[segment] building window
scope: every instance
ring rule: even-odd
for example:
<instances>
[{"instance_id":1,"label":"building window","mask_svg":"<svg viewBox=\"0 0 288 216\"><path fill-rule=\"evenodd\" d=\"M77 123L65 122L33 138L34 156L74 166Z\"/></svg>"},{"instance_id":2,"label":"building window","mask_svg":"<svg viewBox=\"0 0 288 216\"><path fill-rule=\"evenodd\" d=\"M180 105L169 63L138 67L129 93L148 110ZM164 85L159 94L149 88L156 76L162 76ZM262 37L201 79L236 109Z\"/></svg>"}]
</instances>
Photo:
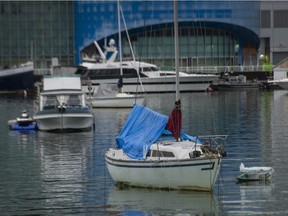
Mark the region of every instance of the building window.
<instances>
[{"instance_id":1,"label":"building window","mask_svg":"<svg viewBox=\"0 0 288 216\"><path fill-rule=\"evenodd\" d=\"M288 10L275 10L274 13L274 27L277 28L287 28L288 26Z\"/></svg>"},{"instance_id":2,"label":"building window","mask_svg":"<svg viewBox=\"0 0 288 216\"><path fill-rule=\"evenodd\" d=\"M214 66L227 64L226 59L234 58L238 54L234 50L234 45L237 43L238 39L236 34L226 32L222 30L205 28L196 28L186 26L184 27L180 27L179 47L181 62L181 66L185 67L189 67L213 65ZM140 57L142 60L147 61L153 59L151 62L164 69L170 70L174 68L174 47L173 28L161 28L153 30L153 28L149 33L145 32L140 32L132 34L129 34L132 40L133 50L135 55ZM129 43L123 39L123 48L125 51L125 57L129 58L130 54ZM197 61L192 61L188 59L197 59ZM233 65L233 63L229 61L229 65Z\"/></svg>"},{"instance_id":3,"label":"building window","mask_svg":"<svg viewBox=\"0 0 288 216\"><path fill-rule=\"evenodd\" d=\"M261 28L271 28L271 18L270 11L266 10L265 11L261 11Z\"/></svg>"}]
</instances>

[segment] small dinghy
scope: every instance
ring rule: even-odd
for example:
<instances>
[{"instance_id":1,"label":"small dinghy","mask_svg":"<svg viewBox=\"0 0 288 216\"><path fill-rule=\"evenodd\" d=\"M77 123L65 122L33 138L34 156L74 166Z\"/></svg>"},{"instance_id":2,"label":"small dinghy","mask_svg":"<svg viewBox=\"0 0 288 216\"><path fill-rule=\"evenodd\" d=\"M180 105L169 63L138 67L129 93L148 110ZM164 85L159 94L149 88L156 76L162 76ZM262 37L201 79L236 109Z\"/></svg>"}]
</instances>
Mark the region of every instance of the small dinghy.
<instances>
[{"instance_id":1,"label":"small dinghy","mask_svg":"<svg viewBox=\"0 0 288 216\"><path fill-rule=\"evenodd\" d=\"M238 182L257 181L264 181L271 180L274 169L271 167L245 167L243 163L240 164L240 169L241 175L236 178L238 181Z\"/></svg>"},{"instance_id":2,"label":"small dinghy","mask_svg":"<svg viewBox=\"0 0 288 216\"><path fill-rule=\"evenodd\" d=\"M35 121L29 116L26 110L25 110L23 111L22 112L20 117L19 117L15 120L10 120L8 121L8 125L11 130L35 130L37 129L37 125Z\"/></svg>"}]
</instances>

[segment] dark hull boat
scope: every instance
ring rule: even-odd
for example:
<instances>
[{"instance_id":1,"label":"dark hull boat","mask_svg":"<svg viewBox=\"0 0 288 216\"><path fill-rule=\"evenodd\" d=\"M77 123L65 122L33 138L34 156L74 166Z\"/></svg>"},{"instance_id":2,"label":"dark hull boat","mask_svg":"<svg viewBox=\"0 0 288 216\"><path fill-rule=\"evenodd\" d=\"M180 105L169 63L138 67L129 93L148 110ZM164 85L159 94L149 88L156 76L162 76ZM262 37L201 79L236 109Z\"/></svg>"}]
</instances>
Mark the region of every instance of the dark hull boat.
<instances>
[{"instance_id":1,"label":"dark hull boat","mask_svg":"<svg viewBox=\"0 0 288 216\"><path fill-rule=\"evenodd\" d=\"M211 86L212 86L212 89L217 90L229 90L248 89L258 89L262 87L260 82L256 80L252 81L247 81L246 76L241 75L237 76L230 76L226 75L221 78L217 80L214 81Z\"/></svg>"},{"instance_id":2,"label":"dark hull boat","mask_svg":"<svg viewBox=\"0 0 288 216\"><path fill-rule=\"evenodd\" d=\"M33 73L34 69L33 62L27 62L27 63L19 65L18 67L16 66L9 68L7 68L0 70L0 91L4 92L7 91L13 91L24 90L33 89L34 87L34 77Z\"/></svg>"}]
</instances>

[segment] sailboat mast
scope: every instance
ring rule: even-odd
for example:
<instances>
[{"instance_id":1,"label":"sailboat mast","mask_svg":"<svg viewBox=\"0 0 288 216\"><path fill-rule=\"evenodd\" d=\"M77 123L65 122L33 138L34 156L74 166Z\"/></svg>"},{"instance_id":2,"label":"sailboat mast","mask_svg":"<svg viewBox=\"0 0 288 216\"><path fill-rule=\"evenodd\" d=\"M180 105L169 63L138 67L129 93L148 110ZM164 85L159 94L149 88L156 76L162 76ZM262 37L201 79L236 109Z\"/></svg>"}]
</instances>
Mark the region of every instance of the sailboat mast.
<instances>
[{"instance_id":1,"label":"sailboat mast","mask_svg":"<svg viewBox=\"0 0 288 216\"><path fill-rule=\"evenodd\" d=\"M122 59L122 47L121 34L120 13L120 0L117 0L117 4L118 20L118 36L119 52L120 68L120 79L122 82L123 76ZM121 84L120 90L119 88L120 93L123 93L123 87Z\"/></svg>"},{"instance_id":2,"label":"sailboat mast","mask_svg":"<svg viewBox=\"0 0 288 216\"><path fill-rule=\"evenodd\" d=\"M175 63L176 81L176 101L179 101L180 99L179 81L179 47L178 30L178 0L174 0L174 28L175 46Z\"/></svg>"},{"instance_id":3,"label":"sailboat mast","mask_svg":"<svg viewBox=\"0 0 288 216\"><path fill-rule=\"evenodd\" d=\"M179 82L179 60L178 62L179 56L179 52L178 31L178 4L177 0L174 0L174 32L175 52L175 59L176 85L176 96L175 107L170 114L166 127L172 134L175 137L176 141L181 141L181 134L182 122L181 103L180 99Z\"/></svg>"}]
</instances>

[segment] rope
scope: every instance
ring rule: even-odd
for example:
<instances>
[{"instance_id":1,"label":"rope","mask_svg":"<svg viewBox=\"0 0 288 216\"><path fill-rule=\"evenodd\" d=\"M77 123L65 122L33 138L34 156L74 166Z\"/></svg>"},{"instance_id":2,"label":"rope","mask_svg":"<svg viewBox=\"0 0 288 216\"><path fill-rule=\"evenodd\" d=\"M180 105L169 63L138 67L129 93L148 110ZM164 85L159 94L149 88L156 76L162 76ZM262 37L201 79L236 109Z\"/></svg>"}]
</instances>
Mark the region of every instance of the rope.
<instances>
[{"instance_id":1,"label":"rope","mask_svg":"<svg viewBox=\"0 0 288 216\"><path fill-rule=\"evenodd\" d=\"M126 34L128 41L131 53L133 59L133 63L134 62L136 61L132 46L129 34L128 32L126 23L123 12L121 5L119 5L120 11L123 22L125 29ZM141 78L140 77L139 71L140 65L140 61L139 63L139 67L136 67L136 71L138 76L138 81L139 81L143 92L145 92L142 82ZM137 96L138 90L138 84L137 87L136 94ZM133 65L135 67L134 63ZM135 102L136 104L136 99Z\"/></svg>"}]
</instances>

